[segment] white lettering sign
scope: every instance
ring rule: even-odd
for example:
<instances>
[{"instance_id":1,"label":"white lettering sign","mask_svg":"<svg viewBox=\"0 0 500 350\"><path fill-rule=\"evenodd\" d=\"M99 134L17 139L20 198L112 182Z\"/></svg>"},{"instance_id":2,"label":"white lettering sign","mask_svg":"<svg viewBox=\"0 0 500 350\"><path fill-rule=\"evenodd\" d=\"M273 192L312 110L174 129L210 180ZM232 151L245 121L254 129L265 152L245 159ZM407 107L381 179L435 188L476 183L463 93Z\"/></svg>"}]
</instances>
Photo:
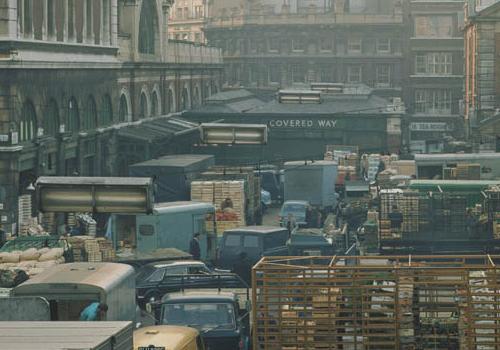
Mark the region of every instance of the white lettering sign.
<instances>
[{"instance_id":1,"label":"white lettering sign","mask_svg":"<svg viewBox=\"0 0 500 350\"><path fill-rule=\"evenodd\" d=\"M337 127L337 120L320 119L318 120L296 119L279 119L277 120L273 120L269 121L269 127L274 128L309 128L330 129Z\"/></svg>"},{"instance_id":2,"label":"white lettering sign","mask_svg":"<svg viewBox=\"0 0 500 350\"><path fill-rule=\"evenodd\" d=\"M446 123L429 122L429 123L422 122L420 123L411 123L410 126L410 130L413 131L449 131L453 130L453 126Z\"/></svg>"}]
</instances>

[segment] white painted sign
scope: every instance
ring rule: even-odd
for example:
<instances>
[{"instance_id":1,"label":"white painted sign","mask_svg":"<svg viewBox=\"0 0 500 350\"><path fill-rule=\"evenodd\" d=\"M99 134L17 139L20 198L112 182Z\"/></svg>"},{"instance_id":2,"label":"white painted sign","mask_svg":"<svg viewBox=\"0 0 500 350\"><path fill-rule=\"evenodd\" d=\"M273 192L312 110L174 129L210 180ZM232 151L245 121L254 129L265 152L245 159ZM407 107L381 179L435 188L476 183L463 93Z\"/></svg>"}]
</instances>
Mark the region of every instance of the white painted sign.
<instances>
[{"instance_id":1,"label":"white painted sign","mask_svg":"<svg viewBox=\"0 0 500 350\"><path fill-rule=\"evenodd\" d=\"M9 138L9 135L1 134L0 137L0 142L8 142Z\"/></svg>"},{"instance_id":2,"label":"white painted sign","mask_svg":"<svg viewBox=\"0 0 500 350\"><path fill-rule=\"evenodd\" d=\"M443 122L416 122L414 123L410 123L410 130L413 131L438 131L436 132L445 131L449 131L453 130L453 126Z\"/></svg>"},{"instance_id":3,"label":"white painted sign","mask_svg":"<svg viewBox=\"0 0 500 350\"><path fill-rule=\"evenodd\" d=\"M319 119L320 120L300 119L279 119L277 120L273 120L269 121L269 127L274 128L310 128L329 129L334 129L337 125L337 120Z\"/></svg>"}]
</instances>

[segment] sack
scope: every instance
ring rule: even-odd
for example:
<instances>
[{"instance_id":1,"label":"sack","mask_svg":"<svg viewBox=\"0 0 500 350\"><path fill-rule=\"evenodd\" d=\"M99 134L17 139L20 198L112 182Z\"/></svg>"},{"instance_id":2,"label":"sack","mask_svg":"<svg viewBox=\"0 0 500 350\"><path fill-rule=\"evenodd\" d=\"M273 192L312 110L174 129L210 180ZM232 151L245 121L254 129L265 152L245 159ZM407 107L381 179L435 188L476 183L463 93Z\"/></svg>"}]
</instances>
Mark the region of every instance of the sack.
<instances>
[{"instance_id":1,"label":"sack","mask_svg":"<svg viewBox=\"0 0 500 350\"><path fill-rule=\"evenodd\" d=\"M38 260L41 254L40 254L36 248L31 248L21 253L20 258L21 261L25 261Z\"/></svg>"},{"instance_id":2,"label":"sack","mask_svg":"<svg viewBox=\"0 0 500 350\"><path fill-rule=\"evenodd\" d=\"M45 261L56 260L63 256L64 250L61 248L53 248L48 251L48 252L44 254L39 257L38 261L43 262Z\"/></svg>"},{"instance_id":3,"label":"sack","mask_svg":"<svg viewBox=\"0 0 500 350\"><path fill-rule=\"evenodd\" d=\"M18 269L13 271L9 270L0 270L0 288L11 288L15 287L20 284L29 279L28 275L23 271Z\"/></svg>"},{"instance_id":4,"label":"sack","mask_svg":"<svg viewBox=\"0 0 500 350\"><path fill-rule=\"evenodd\" d=\"M0 253L0 262L5 263L19 263L20 259L20 255L15 253L11 253L5 252L4 253Z\"/></svg>"}]
</instances>

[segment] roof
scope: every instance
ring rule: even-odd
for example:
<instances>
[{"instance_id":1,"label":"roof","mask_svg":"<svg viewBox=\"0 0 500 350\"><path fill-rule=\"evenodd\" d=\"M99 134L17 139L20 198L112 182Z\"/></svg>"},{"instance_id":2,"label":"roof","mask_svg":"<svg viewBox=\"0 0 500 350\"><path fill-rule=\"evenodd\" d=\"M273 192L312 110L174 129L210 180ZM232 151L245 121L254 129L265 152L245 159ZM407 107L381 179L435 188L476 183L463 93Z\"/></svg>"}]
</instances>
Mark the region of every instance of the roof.
<instances>
[{"instance_id":1,"label":"roof","mask_svg":"<svg viewBox=\"0 0 500 350\"><path fill-rule=\"evenodd\" d=\"M206 99L206 102L210 104L212 102L230 101L231 100L244 98L248 97L252 97L253 95L250 91L243 89L236 89L238 90L233 90L223 91L215 94Z\"/></svg>"},{"instance_id":2,"label":"roof","mask_svg":"<svg viewBox=\"0 0 500 350\"><path fill-rule=\"evenodd\" d=\"M419 186L423 185L428 186L441 186L445 185L458 186L487 186L500 184L500 180L442 180L410 180L410 186Z\"/></svg>"},{"instance_id":3,"label":"roof","mask_svg":"<svg viewBox=\"0 0 500 350\"><path fill-rule=\"evenodd\" d=\"M149 142L147 143L160 142L188 132L193 132L198 130L198 124L186 120L181 118L168 116L168 117L151 118L150 120L143 120L140 124L135 124L119 129L118 136L138 141Z\"/></svg>"},{"instance_id":4,"label":"roof","mask_svg":"<svg viewBox=\"0 0 500 350\"><path fill-rule=\"evenodd\" d=\"M176 261L156 262L147 264L146 266L159 268L177 266L194 266L192 265L206 266L203 262L195 260L184 260L180 261Z\"/></svg>"},{"instance_id":5,"label":"roof","mask_svg":"<svg viewBox=\"0 0 500 350\"><path fill-rule=\"evenodd\" d=\"M56 265L48 269L18 286L13 291L14 295L29 295L33 292L34 288L41 293L46 294L39 289L41 285L45 285L48 289L50 285L63 285L76 284L92 286L105 290L110 290L124 279L134 276L134 269L128 265L116 263L93 263L82 262L78 263L72 263Z\"/></svg>"},{"instance_id":6,"label":"roof","mask_svg":"<svg viewBox=\"0 0 500 350\"><path fill-rule=\"evenodd\" d=\"M237 294L230 292L217 292L209 291L197 290L195 291L190 291L171 293L165 295L162 299L163 302L170 302L172 301L179 302L232 302L237 299Z\"/></svg>"},{"instance_id":7,"label":"roof","mask_svg":"<svg viewBox=\"0 0 500 350\"><path fill-rule=\"evenodd\" d=\"M277 226L244 226L246 227L241 227L224 231L224 234L229 233L239 233L246 232L244 233L264 234L268 234L285 230L287 229Z\"/></svg>"},{"instance_id":8,"label":"roof","mask_svg":"<svg viewBox=\"0 0 500 350\"><path fill-rule=\"evenodd\" d=\"M83 349L92 349L103 345L112 337L117 337L123 332L128 329L130 333L130 346L132 343L132 323L128 321L126 322L66 322L49 321L45 322L0 322L0 349L32 350L35 349L52 350Z\"/></svg>"},{"instance_id":9,"label":"roof","mask_svg":"<svg viewBox=\"0 0 500 350\"><path fill-rule=\"evenodd\" d=\"M337 162L334 161L318 160L317 161L304 163L307 161L294 161L286 162L284 163L285 169L286 170L288 166L299 167L303 167L324 166L336 166Z\"/></svg>"},{"instance_id":10,"label":"roof","mask_svg":"<svg viewBox=\"0 0 500 350\"><path fill-rule=\"evenodd\" d=\"M415 162L436 161L444 162L457 161L463 161L486 160L500 160L500 153L450 153L446 154L415 154Z\"/></svg>"},{"instance_id":11,"label":"roof","mask_svg":"<svg viewBox=\"0 0 500 350\"><path fill-rule=\"evenodd\" d=\"M151 178L131 177L57 177L47 176L45 177L39 177L36 182L36 185L83 185L81 184L98 185L112 186L116 185L127 186L149 186L152 182Z\"/></svg>"},{"instance_id":12,"label":"roof","mask_svg":"<svg viewBox=\"0 0 500 350\"><path fill-rule=\"evenodd\" d=\"M155 166L163 166L184 168L202 162L213 159L215 157L212 155L186 154L182 154L178 155L171 155L149 160L143 162L130 165L130 167Z\"/></svg>"},{"instance_id":13,"label":"roof","mask_svg":"<svg viewBox=\"0 0 500 350\"><path fill-rule=\"evenodd\" d=\"M134 332L134 349L141 347L147 347L151 345L154 345L158 347L165 347L165 349L185 349L187 344L195 339L199 334L197 330L188 327L174 326L160 325L158 326L153 326L141 328Z\"/></svg>"},{"instance_id":14,"label":"roof","mask_svg":"<svg viewBox=\"0 0 500 350\"><path fill-rule=\"evenodd\" d=\"M184 201L176 202L155 203L153 210L156 214L175 213L183 212L191 210L210 211L216 210L213 204L200 202Z\"/></svg>"}]
</instances>

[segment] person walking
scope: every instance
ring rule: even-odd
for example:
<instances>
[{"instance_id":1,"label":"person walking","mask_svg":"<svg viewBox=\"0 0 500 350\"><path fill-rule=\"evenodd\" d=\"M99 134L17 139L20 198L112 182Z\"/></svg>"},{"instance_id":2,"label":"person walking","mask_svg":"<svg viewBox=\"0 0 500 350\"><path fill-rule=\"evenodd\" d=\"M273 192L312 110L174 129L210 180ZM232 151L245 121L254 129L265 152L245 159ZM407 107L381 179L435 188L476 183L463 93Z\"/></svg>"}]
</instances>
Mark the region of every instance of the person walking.
<instances>
[{"instance_id":1,"label":"person walking","mask_svg":"<svg viewBox=\"0 0 500 350\"><path fill-rule=\"evenodd\" d=\"M199 241L200 233L195 233L192 238L189 245L189 252L192 256L194 260L200 260L201 256L201 252L200 245Z\"/></svg>"}]
</instances>

